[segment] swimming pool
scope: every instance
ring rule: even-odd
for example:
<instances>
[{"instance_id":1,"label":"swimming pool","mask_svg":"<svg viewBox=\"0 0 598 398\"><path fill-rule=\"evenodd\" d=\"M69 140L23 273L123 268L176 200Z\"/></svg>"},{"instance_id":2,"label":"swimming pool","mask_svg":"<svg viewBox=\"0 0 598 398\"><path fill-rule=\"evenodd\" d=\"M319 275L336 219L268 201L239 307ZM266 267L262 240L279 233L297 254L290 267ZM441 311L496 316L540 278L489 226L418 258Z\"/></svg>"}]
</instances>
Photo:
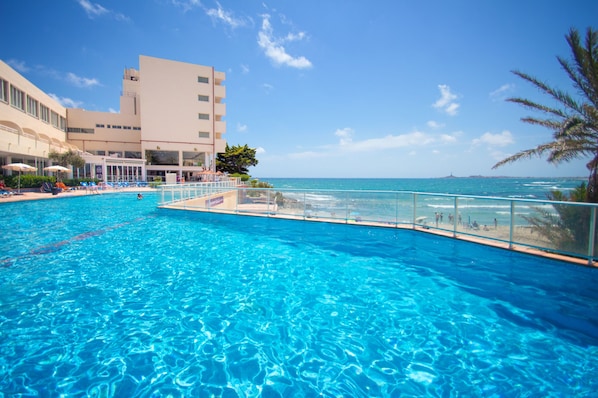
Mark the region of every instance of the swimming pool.
<instances>
[{"instance_id":1,"label":"swimming pool","mask_svg":"<svg viewBox=\"0 0 598 398\"><path fill-rule=\"evenodd\" d=\"M133 193L1 204L5 224L0 241L0 392L9 395L76 396L319 396L446 396L467 394L473 396L588 396L598 391L598 291L598 270L561 263L413 231L157 209L157 197L150 194L139 202Z\"/></svg>"}]
</instances>

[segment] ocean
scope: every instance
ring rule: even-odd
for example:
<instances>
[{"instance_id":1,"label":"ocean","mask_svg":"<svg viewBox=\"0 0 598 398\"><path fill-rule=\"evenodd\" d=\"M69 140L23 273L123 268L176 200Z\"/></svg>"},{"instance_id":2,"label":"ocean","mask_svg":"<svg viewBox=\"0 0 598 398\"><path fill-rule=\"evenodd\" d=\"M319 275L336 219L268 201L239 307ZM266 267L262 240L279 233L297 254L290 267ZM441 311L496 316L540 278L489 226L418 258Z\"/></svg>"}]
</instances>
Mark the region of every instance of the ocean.
<instances>
[{"instance_id":1,"label":"ocean","mask_svg":"<svg viewBox=\"0 0 598 398\"><path fill-rule=\"evenodd\" d=\"M454 178L444 178L413 179L405 178L394 179L294 178L260 178L261 181L270 183L288 199L297 203L296 208L305 209L308 217L317 218L336 218L359 219L371 221L409 223L418 218L432 224L436 218L447 226L453 216L468 224L475 222L485 225L508 225L511 221L511 202L495 200L489 198L507 198L516 200L514 205L515 225L528 226L526 218L535 214L541 208L554 214L554 210L550 204L534 204L520 200L532 199L546 200L550 192L557 190L568 192L587 180L583 178L486 178L482 177ZM454 198L445 196L417 195L416 209L413 208L413 196L409 192L482 196L490 199L462 198L459 202L459 210L456 216ZM285 212L286 203L278 212Z\"/></svg>"},{"instance_id":2,"label":"ocean","mask_svg":"<svg viewBox=\"0 0 598 398\"><path fill-rule=\"evenodd\" d=\"M340 190L406 191L465 195L536 199L544 200L551 191L558 190L568 192L588 180L582 177L572 178L535 178L531 177L509 178L476 177L466 178L397 178L392 179L372 178L259 178L260 181L268 182L278 189Z\"/></svg>"}]
</instances>

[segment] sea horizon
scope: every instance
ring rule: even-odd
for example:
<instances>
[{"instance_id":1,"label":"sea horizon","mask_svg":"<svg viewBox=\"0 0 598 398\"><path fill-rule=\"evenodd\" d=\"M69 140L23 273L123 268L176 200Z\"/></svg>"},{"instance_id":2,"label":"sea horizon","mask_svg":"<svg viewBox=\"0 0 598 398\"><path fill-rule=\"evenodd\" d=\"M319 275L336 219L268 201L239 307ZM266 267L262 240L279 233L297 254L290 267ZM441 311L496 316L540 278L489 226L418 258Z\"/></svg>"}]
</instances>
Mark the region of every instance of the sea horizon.
<instances>
[{"instance_id":1,"label":"sea horizon","mask_svg":"<svg viewBox=\"0 0 598 398\"><path fill-rule=\"evenodd\" d=\"M404 191L496 197L539 199L547 199L550 192L557 191L569 192L588 180L583 177L472 177L382 178L333 178L319 177L265 178L261 177L256 179L270 184L276 189L302 189L326 191L347 190Z\"/></svg>"}]
</instances>

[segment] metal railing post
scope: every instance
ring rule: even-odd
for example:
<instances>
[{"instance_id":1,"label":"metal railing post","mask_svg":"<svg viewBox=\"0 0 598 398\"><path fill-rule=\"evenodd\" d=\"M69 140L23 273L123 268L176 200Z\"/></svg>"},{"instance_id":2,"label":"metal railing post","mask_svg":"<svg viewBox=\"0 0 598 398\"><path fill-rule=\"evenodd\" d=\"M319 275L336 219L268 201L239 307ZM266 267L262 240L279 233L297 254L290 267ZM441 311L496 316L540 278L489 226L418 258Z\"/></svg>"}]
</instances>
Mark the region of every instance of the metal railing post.
<instances>
[{"instance_id":1,"label":"metal railing post","mask_svg":"<svg viewBox=\"0 0 598 398\"><path fill-rule=\"evenodd\" d=\"M270 190L267 190L267 215L270 216Z\"/></svg>"},{"instance_id":2,"label":"metal railing post","mask_svg":"<svg viewBox=\"0 0 598 398\"><path fill-rule=\"evenodd\" d=\"M345 197L345 223L348 224L349 218L349 207L348 192L344 195Z\"/></svg>"},{"instance_id":3,"label":"metal railing post","mask_svg":"<svg viewBox=\"0 0 598 398\"><path fill-rule=\"evenodd\" d=\"M413 193L413 209L412 224L412 228L415 229L416 225L415 226L417 214L416 208L417 198L417 193Z\"/></svg>"},{"instance_id":4,"label":"metal railing post","mask_svg":"<svg viewBox=\"0 0 598 398\"><path fill-rule=\"evenodd\" d=\"M398 227L399 223L398 216L399 218L399 193L396 193L395 196L396 200L395 201L395 227Z\"/></svg>"},{"instance_id":5,"label":"metal railing post","mask_svg":"<svg viewBox=\"0 0 598 398\"><path fill-rule=\"evenodd\" d=\"M588 247L588 265L592 265L595 252L595 240L596 218L596 207L591 207L590 225Z\"/></svg>"},{"instance_id":6,"label":"metal railing post","mask_svg":"<svg viewBox=\"0 0 598 398\"><path fill-rule=\"evenodd\" d=\"M307 206L306 199L306 194L304 191L303 196L303 204L304 202L303 209L303 218L305 221L306 215L306 204Z\"/></svg>"},{"instance_id":7,"label":"metal railing post","mask_svg":"<svg viewBox=\"0 0 598 398\"><path fill-rule=\"evenodd\" d=\"M513 249L513 240L514 228L515 208L515 204L513 200L511 200L510 203L510 219L509 240L509 249Z\"/></svg>"},{"instance_id":8,"label":"metal railing post","mask_svg":"<svg viewBox=\"0 0 598 398\"><path fill-rule=\"evenodd\" d=\"M453 227L453 237L455 238L457 235L457 225L458 205L458 198L456 195L454 198L454 208Z\"/></svg>"}]
</instances>

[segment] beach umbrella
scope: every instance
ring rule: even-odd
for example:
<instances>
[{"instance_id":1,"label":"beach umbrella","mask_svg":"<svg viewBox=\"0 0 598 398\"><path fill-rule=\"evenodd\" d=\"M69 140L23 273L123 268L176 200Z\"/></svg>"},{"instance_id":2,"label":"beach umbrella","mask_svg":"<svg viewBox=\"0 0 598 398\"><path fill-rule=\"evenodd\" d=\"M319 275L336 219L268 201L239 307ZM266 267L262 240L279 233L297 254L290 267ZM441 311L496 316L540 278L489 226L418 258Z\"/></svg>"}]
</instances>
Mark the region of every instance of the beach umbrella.
<instances>
[{"instance_id":1,"label":"beach umbrella","mask_svg":"<svg viewBox=\"0 0 598 398\"><path fill-rule=\"evenodd\" d=\"M59 165L52 165L54 166L49 166L44 168L44 170L52 172L68 172L71 170L67 168Z\"/></svg>"},{"instance_id":2,"label":"beach umbrella","mask_svg":"<svg viewBox=\"0 0 598 398\"><path fill-rule=\"evenodd\" d=\"M65 173L70 171L71 170L67 168L59 165L54 165L46 167L43 169L46 171L58 173ZM58 177L57 176L57 181L59 181Z\"/></svg>"},{"instance_id":3,"label":"beach umbrella","mask_svg":"<svg viewBox=\"0 0 598 398\"><path fill-rule=\"evenodd\" d=\"M20 181L21 173L24 172L32 172L37 170L36 168L27 164L21 163L12 163L2 166L5 169L19 172L18 179L18 191L17 191L20 195Z\"/></svg>"}]
</instances>

